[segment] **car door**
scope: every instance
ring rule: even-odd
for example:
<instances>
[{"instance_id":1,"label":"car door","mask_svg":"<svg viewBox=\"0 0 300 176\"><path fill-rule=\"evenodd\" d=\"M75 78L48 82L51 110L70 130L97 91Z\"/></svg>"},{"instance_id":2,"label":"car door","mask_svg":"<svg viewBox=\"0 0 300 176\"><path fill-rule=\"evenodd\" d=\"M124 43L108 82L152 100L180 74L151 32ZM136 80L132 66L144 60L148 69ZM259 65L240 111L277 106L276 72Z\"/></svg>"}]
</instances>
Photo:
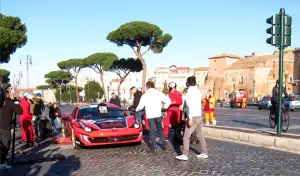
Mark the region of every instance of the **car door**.
<instances>
[{"instance_id":1,"label":"car door","mask_svg":"<svg viewBox=\"0 0 300 176\"><path fill-rule=\"evenodd\" d=\"M72 132L73 124L72 123L75 118L78 108L75 108L72 112L69 117L69 119L66 123L67 131L66 132L68 136L72 136Z\"/></svg>"}]
</instances>

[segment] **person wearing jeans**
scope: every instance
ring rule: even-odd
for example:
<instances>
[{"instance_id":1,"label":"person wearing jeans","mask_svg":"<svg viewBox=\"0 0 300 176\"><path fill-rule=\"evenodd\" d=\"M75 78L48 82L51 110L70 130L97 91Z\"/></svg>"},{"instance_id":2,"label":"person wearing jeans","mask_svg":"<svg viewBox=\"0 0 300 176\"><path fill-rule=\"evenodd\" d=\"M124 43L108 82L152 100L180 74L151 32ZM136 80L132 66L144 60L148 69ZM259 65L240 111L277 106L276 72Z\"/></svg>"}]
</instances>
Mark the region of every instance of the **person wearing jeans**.
<instances>
[{"instance_id":1,"label":"person wearing jeans","mask_svg":"<svg viewBox=\"0 0 300 176\"><path fill-rule=\"evenodd\" d=\"M55 123L56 122L61 123L60 119L61 115L61 111L59 107L57 107L57 103L53 103L52 107L50 108L49 115L50 119L54 132L56 132L56 135L60 133L61 129L61 125L60 123L57 127Z\"/></svg>"},{"instance_id":2,"label":"person wearing jeans","mask_svg":"<svg viewBox=\"0 0 300 176\"><path fill-rule=\"evenodd\" d=\"M155 132L157 131L158 134L161 140L163 147L164 151L165 150L167 149L167 145L165 137L163 133L162 126L162 120L161 103L164 103L164 108L167 109L171 103L171 101L168 96L165 95L161 92L155 89L154 83L150 81L146 82L146 87L147 91L142 96L138 106L137 105L136 112L138 112L145 108L146 113L147 115L146 117L148 121L149 125L149 132L151 144L151 151L155 153L157 152L156 137Z\"/></svg>"},{"instance_id":3,"label":"person wearing jeans","mask_svg":"<svg viewBox=\"0 0 300 176\"><path fill-rule=\"evenodd\" d=\"M185 131L183 139L183 154L179 156L176 156L176 159L187 161L188 159L189 148L190 142L190 138L193 132L196 130L197 137L199 141L200 149L200 154L196 156L199 158L208 158L206 147L206 143L202 129L203 129L203 122L201 106L201 101L202 97L201 93L196 84L196 78L193 76L187 78L186 85L188 88L185 99L185 104L188 118L187 119L187 124L185 128Z\"/></svg>"}]
</instances>

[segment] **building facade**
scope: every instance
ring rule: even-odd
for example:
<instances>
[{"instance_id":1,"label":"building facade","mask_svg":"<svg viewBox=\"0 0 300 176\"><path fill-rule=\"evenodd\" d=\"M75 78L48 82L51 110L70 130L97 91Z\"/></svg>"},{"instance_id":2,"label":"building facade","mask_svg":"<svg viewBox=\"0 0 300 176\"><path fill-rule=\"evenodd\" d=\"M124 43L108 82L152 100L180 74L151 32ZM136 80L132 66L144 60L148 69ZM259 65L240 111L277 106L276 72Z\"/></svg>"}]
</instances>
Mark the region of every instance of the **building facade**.
<instances>
[{"instance_id":1,"label":"building facade","mask_svg":"<svg viewBox=\"0 0 300 176\"><path fill-rule=\"evenodd\" d=\"M209 67L196 67L194 70L194 74L196 78L197 84L200 88L201 87L204 85L206 79L207 81L208 77L208 73Z\"/></svg>"},{"instance_id":2,"label":"building facade","mask_svg":"<svg viewBox=\"0 0 300 176\"><path fill-rule=\"evenodd\" d=\"M167 81L167 83L171 82L175 82L177 85L177 90L182 91L186 86L186 81L187 77L195 75L194 74L194 69L193 69L189 67L177 67L174 65L173 65L169 67L157 67L155 70L154 75L156 87L159 90L163 91L165 81Z\"/></svg>"}]
</instances>

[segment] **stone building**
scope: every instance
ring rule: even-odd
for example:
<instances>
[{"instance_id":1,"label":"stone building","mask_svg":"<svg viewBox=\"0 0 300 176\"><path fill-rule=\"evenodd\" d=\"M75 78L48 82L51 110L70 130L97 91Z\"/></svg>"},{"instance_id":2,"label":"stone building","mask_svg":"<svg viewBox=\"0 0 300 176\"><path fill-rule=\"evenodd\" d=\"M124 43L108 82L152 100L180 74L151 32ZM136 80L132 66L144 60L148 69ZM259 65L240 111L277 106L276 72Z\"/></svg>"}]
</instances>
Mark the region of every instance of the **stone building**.
<instances>
[{"instance_id":1,"label":"stone building","mask_svg":"<svg viewBox=\"0 0 300 176\"><path fill-rule=\"evenodd\" d=\"M293 82L292 82L294 93L299 94L300 94L300 49L298 49L294 51L295 58L294 63L294 67Z\"/></svg>"},{"instance_id":2,"label":"stone building","mask_svg":"<svg viewBox=\"0 0 300 176\"><path fill-rule=\"evenodd\" d=\"M241 57L236 55L231 54L227 54L221 53L221 54L207 58L209 59L209 64L208 75L206 80L203 86L200 87L201 91L205 94L208 90L212 90L217 99L218 98L223 99L225 94L227 94L227 90L223 88L224 76L225 69L234 63L238 61Z\"/></svg>"},{"instance_id":3,"label":"stone building","mask_svg":"<svg viewBox=\"0 0 300 176\"><path fill-rule=\"evenodd\" d=\"M279 55L276 53L272 55L252 55L251 57L243 58L226 68L225 71L223 88L229 93L236 90L243 90L248 92L249 96L253 98L262 97L266 95L271 95L273 86L278 78L279 70ZM292 82L293 82L294 64L294 53L285 53L284 58L284 85L286 85L288 93L294 93Z\"/></svg>"},{"instance_id":4,"label":"stone building","mask_svg":"<svg viewBox=\"0 0 300 176\"><path fill-rule=\"evenodd\" d=\"M205 81L208 77L208 71L209 67L196 67L194 70L194 74L196 78L197 84L200 88L201 87L204 85Z\"/></svg>"}]
</instances>

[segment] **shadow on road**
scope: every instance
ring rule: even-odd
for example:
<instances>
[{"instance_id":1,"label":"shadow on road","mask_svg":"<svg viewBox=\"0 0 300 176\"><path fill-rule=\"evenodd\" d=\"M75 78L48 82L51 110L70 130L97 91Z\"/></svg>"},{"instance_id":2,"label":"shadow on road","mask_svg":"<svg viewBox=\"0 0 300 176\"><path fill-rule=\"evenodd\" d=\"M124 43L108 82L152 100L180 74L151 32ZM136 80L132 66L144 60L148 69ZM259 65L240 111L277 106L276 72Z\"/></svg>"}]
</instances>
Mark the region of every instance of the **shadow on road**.
<instances>
[{"instance_id":1,"label":"shadow on road","mask_svg":"<svg viewBox=\"0 0 300 176\"><path fill-rule=\"evenodd\" d=\"M38 146L31 148L27 149L23 149L24 145L19 145L17 150L24 151L20 154L14 156L16 160L13 163L12 169L0 170L0 175L26 175L30 176L43 175L72 175L72 171L73 172L77 170L80 169L81 164L79 158L72 155L66 157L60 154L60 147L51 145L52 144L52 140L48 139L42 142ZM11 162L11 157L7 159ZM43 163L47 163L44 166Z\"/></svg>"},{"instance_id":2,"label":"shadow on road","mask_svg":"<svg viewBox=\"0 0 300 176\"><path fill-rule=\"evenodd\" d=\"M269 128L269 126L267 125L262 124L254 122L250 122L238 120L230 120L233 122L239 123L247 125L261 127L265 128Z\"/></svg>"}]
</instances>

